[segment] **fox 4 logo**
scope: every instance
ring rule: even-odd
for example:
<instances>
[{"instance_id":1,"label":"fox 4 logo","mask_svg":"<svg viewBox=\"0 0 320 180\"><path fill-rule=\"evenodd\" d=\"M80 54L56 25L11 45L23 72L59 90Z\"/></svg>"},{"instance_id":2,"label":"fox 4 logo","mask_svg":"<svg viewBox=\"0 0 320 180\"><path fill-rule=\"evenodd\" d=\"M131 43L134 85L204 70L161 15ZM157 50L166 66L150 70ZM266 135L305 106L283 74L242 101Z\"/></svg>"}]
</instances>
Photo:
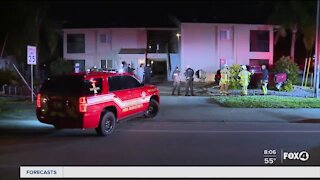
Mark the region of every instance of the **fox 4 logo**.
<instances>
[{"instance_id":1,"label":"fox 4 logo","mask_svg":"<svg viewBox=\"0 0 320 180\"><path fill-rule=\"evenodd\" d=\"M284 152L283 155L283 159L286 160L299 160L303 162L306 162L309 158L310 157L309 153L305 151L300 151L302 152Z\"/></svg>"}]
</instances>

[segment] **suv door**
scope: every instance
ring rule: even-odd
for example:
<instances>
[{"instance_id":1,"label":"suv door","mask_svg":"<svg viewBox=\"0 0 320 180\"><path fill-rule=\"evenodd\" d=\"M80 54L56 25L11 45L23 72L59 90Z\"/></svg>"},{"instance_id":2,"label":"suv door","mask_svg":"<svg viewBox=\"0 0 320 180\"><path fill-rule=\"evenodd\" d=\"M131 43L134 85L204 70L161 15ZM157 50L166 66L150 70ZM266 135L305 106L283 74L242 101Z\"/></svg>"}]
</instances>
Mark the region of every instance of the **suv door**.
<instances>
[{"instance_id":1,"label":"suv door","mask_svg":"<svg viewBox=\"0 0 320 180\"><path fill-rule=\"evenodd\" d=\"M128 110L128 100L132 99L131 98L131 92L127 90L127 88L124 76L111 76L109 77L108 78L108 86L109 90L108 91L114 95L113 100L117 105L119 109L117 110L121 111L119 114L119 119L120 119L129 115L130 115L130 112Z\"/></svg>"},{"instance_id":2,"label":"suv door","mask_svg":"<svg viewBox=\"0 0 320 180\"><path fill-rule=\"evenodd\" d=\"M124 76L124 80L126 85L126 87L130 93L129 98L131 100L127 101L132 103L132 105L130 105L131 109L130 108L131 113L137 113L142 111L143 109L144 104L143 103L145 97L146 99L146 92L143 92L143 88L144 89L142 85L138 80L131 76Z\"/></svg>"}]
</instances>

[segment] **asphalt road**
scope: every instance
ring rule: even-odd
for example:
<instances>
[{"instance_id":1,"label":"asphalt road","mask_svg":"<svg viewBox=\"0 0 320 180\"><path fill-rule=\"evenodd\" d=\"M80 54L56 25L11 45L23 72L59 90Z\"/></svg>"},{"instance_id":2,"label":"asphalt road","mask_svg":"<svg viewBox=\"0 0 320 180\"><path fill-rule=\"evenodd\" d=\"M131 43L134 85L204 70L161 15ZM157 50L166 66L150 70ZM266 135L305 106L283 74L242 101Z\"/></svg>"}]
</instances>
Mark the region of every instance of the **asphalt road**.
<instances>
[{"instance_id":1,"label":"asphalt road","mask_svg":"<svg viewBox=\"0 0 320 180\"><path fill-rule=\"evenodd\" d=\"M97 137L94 130L56 130L51 126L39 123L34 116L29 114L22 118L8 119L0 119L0 179L19 179L19 165L154 165L264 165L264 150L277 150L276 159L274 165L320 165L320 109L240 109L224 108L217 105L208 104L206 97L179 97L163 96L161 100L161 111L155 119L137 119L119 123L116 132L108 137ZM311 157L305 162L298 160L282 160L282 152L294 152L307 151Z\"/></svg>"}]
</instances>

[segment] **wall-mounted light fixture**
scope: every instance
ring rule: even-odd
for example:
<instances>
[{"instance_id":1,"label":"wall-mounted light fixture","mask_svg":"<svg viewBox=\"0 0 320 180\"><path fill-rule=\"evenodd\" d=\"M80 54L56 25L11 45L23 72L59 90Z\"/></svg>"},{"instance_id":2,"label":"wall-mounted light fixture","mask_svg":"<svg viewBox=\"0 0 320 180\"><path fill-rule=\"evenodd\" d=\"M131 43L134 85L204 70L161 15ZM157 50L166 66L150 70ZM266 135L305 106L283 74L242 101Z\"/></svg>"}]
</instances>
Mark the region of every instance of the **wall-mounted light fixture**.
<instances>
[{"instance_id":1,"label":"wall-mounted light fixture","mask_svg":"<svg viewBox=\"0 0 320 180\"><path fill-rule=\"evenodd\" d=\"M181 36L180 32L179 34L178 32L176 35L178 39L179 40Z\"/></svg>"}]
</instances>

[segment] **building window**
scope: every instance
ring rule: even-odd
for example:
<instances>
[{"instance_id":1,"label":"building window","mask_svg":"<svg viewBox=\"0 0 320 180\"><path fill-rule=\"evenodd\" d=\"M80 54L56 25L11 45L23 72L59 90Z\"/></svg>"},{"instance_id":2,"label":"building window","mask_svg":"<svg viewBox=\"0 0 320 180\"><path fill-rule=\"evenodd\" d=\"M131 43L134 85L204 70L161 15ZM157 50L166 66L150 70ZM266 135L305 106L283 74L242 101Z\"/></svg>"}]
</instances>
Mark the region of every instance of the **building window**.
<instances>
[{"instance_id":1,"label":"building window","mask_svg":"<svg viewBox=\"0 0 320 180\"><path fill-rule=\"evenodd\" d=\"M85 35L83 34L68 34L67 37L67 53L85 53Z\"/></svg>"},{"instance_id":2,"label":"building window","mask_svg":"<svg viewBox=\"0 0 320 180\"><path fill-rule=\"evenodd\" d=\"M231 39L230 36L230 31L228 30L220 30L220 40L230 40Z\"/></svg>"},{"instance_id":3,"label":"building window","mask_svg":"<svg viewBox=\"0 0 320 180\"><path fill-rule=\"evenodd\" d=\"M111 33L109 32L105 33L99 35L99 39L100 43L111 43Z\"/></svg>"},{"instance_id":4,"label":"building window","mask_svg":"<svg viewBox=\"0 0 320 180\"><path fill-rule=\"evenodd\" d=\"M107 69L106 62L106 60L101 60L101 68L103 69Z\"/></svg>"},{"instance_id":5,"label":"building window","mask_svg":"<svg viewBox=\"0 0 320 180\"><path fill-rule=\"evenodd\" d=\"M106 43L107 41L107 39L106 34L100 34L100 43Z\"/></svg>"},{"instance_id":6,"label":"building window","mask_svg":"<svg viewBox=\"0 0 320 180\"><path fill-rule=\"evenodd\" d=\"M250 33L250 51L253 52L269 52L270 38L270 32L269 31L261 30L251 30Z\"/></svg>"},{"instance_id":7,"label":"building window","mask_svg":"<svg viewBox=\"0 0 320 180\"><path fill-rule=\"evenodd\" d=\"M113 66L112 60L107 60L107 66L110 70L111 68L112 70Z\"/></svg>"},{"instance_id":8,"label":"building window","mask_svg":"<svg viewBox=\"0 0 320 180\"><path fill-rule=\"evenodd\" d=\"M112 61L113 60L101 60L101 68L104 69L112 69L113 68Z\"/></svg>"}]
</instances>

